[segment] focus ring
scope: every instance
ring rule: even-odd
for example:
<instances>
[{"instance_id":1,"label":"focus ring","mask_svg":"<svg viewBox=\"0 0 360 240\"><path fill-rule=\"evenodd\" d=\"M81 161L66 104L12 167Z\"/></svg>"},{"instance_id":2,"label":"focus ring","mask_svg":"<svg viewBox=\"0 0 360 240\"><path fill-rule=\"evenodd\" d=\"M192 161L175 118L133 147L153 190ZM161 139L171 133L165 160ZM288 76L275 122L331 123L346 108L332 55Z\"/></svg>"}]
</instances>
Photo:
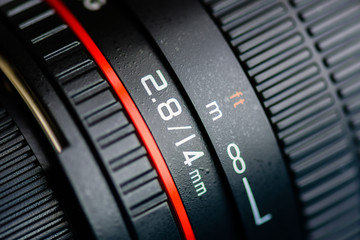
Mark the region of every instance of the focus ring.
<instances>
[{"instance_id":1,"label":"focus ring","mask_svg":"<svg viewBox=\"0 0 360 240\"><path fill-rule=\"evenodd\" d=\"M134 229L136 237L143 239L156 236L160 239L171 237L175 239L180 237L168 203L168 199L160 184L157 173L149 160L147 152L138 136L133 124L119 101L114 95L109 85L98 69L96 65L82 45L59 17L41 0L32 6L25 8L22 2L17 3L11 2L11 9L6 5L2 7L11 18L12 23L22 30L23 36L31 42L37 54L46 61L47 66L57 83L63 90L80 118L86 130L100 155L105 170L118 196L117 200L122 202L127 216L131 221L130 226ZM19 8L22 11L14 11Z\"/></svg>"},{"instance_id":2,"label":"focus ring","mask_svg":"<svg viewBox=\"0 0 360 240\"><path fill-rule=\"evenodd\" d=\"M72 239L73 237L64 213L59 204L58 200L54 197L53 192L47 184L43 170L35 156L21 133L12 119L5 110L4 108L0 107L0 184L1 188L0 195L0 226L1 230L0 235L0 239L43 239L49 236L57 236L57 239Z\"/></svg>"},{"instance_id":3,"label":"focus ring","mask_svg":"<svg viewBox=\"0 0 360 240\"><path fill-rule=\"evenodd\" d=\"M359 60L359 19L358 2L348 0L346 4L336 1L329 2L313 1L206 1L213 16L216 20L232 46L263 103L290 165L303 207L303 214L306 221L306 228L310 239L339 239L349 233L352 237L360 232L359 222L360 218L359 174L355 143L348 129L353 128L358 129L358 97L359 90L357 81ZM347 127L341 119L345 119L352 124ZM346 115L340 110L344 104L346 111ZM355 130L355 139L359 138ZM347 38L347 43L341 42Z\"/></svg>"}]
</instances>

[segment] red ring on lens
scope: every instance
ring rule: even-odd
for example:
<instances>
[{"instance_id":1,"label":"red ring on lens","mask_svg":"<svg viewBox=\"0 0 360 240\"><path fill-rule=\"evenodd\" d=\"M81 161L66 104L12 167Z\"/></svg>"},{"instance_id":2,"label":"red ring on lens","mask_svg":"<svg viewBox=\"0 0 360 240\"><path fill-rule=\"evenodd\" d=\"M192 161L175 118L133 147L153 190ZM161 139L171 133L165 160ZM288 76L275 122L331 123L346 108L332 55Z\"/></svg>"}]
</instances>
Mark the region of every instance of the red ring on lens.
<instances>
[{"instance_id":1,"label":"red ring on lens","mask_svg":"<svg viewBox=\"0 0 360 240\"><path fill-rule=\"evenodd\" d=\"M163 157L150 131L135 104L119 78L100 50L80 23L67 7L59 0L45 0L51 7L55 9L58 14L70 28L91 55L105 76L120 100L133 123L143 143L149 154L151 160L161 180L163 186L171 203L172 207L175 212L183 232L184 237L187 239L196 239L185 209L172 177Z\"/></svg>"}]
</instances>

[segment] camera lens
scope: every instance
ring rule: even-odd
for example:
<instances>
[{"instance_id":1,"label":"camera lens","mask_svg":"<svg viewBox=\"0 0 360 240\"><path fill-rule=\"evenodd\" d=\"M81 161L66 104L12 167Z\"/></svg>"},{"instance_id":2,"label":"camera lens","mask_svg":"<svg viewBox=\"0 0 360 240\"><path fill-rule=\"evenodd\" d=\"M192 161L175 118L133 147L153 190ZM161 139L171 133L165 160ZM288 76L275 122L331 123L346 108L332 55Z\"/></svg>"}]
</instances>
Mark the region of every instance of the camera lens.
<instances>
[{"instance_id":1,"label":"camera lens","mask_svg":"<svg viewBox=\"0 0 360 240\"><path fill-rule=\"evenodd\" d=\"M359 172L360 110L360 14L358 1L262 0L258 1L226 0L120 1L0 0L0 205L0 239L358 239L360 235L360 185Z\"/></svg>"}]
</instances>

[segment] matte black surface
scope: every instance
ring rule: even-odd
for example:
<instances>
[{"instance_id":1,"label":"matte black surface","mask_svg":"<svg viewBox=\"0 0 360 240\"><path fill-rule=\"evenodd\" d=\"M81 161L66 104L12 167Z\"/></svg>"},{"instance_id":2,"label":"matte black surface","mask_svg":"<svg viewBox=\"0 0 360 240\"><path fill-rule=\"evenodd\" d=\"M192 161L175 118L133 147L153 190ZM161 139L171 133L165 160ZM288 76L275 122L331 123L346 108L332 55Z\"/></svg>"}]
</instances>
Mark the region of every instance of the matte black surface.
<instances>
[{"instance_id":1,"label":"matte black surface","mask_svg":"<svg viewBox=\"0 0 360 240\"><path fill-rule=\"evenodd\" d=\"M79 43L63 21L56 15L44 19L38 23L29 25L26 29L22 29L22 36L32 41L31 49L41 58L45 60L44 64L61 92L65 94L66 101L71 104L71 111L76 111L77 115L76 120L81 121L86 132L85 136L90 137L93 150L100 159L99 166L109 184L124 218L117 229L106 230L103 225L107 222L92 222L97 225L92 227L109 231L105 234L100 232L97 238L105 239L114 238L128 238L128 229L133 237L138 238L140 232L142 237L152 235L143 231L146 229L151 232L160 224L165 231L161 234L181 238L169 207L164 207L168 205L167 197L159 183L158 176L148 158L147 153L126 113L123 109L119 101L114 95L108 84L83 46ZM21 19L14 17L13 22L26 22L50 10L41 4L24 12L26 16L20 15ZM149 219L148 213L152 216L161 216L157 222L149 222L145 228L133 222L146 222L142 218ZM117 220L112 216L106 216L106 214L96 214L96 217L106 217L108 221ZM97 204L104 204L103 207L109 207L101 200L97 199ZM51 34L47 34L61 27L61 31ZM73 156L82 158L78 153ZM55 41L58 48L53 47ZM117 212L109 208L108 211ZM111 197L105 194L103 197ZM142 230L136 230L138 226Z\"/></svg>"},{"instance_id":2,"label":"matte black surface","mask_svg":"<svg viewBox=\"0 0 360 240\"><path fill-rule=\"evenodd\" d=\"M359 179L360 97L360 6L357 0L336 1L270 0L249 1L235 0L110 1L98 11L87 11L81 1L67 0L67 4L94 39L125 85L149 127L174 178L197 238L215 239L358 239L360 234L360 183ZM64 212L50 207L42 220L30 225L32 220L7 222L14 228L11 236L15 238L32 231L37 227L46 226L48 230L35 230L40 236L67 233L67 223L60 221L65 213L80 239L96 238L101 239L180 239L179 227L155 171L129 118L94 62L66 24L42 0L0 0L0 44L0 52L18 68L48 114L65 150L57 155L49 144L38 144L45 139L31 136L25 124L19 125L43 168L52 178L49 184L58 185L54 192L64 204ZM13 132L18 130L4 128L6 138L12 143L5 143L5 159L10 159L6 152L21 146L24 140ZM0 170L6 182L10 171L25 171L36 162L34 156L17 166ZM41 176L39 181L26 180L24 190L41 188L48 184ZM4 237L9 228L0 222L0 238ZM9 213L7 204L0 204L0 215ZM28 194L12 198L13 203L27 198ZM257 225L255 221L271 215L271 219ZM7 127L7 118L2 125L0 116L0 148L3 125ZM48 221L58 221L60 227L51 228ZM251 197L252 193L256 202L257 216ZM47 200L43 198L37 204Z\"/></svg>"},{"instance_id":3,"label":"matte black surface","mask_svg":"<svg viewBox=\"0 0 360 240\"><path fill-rule=\"evenodd\" d=\"M1 104L0 109L0 189L0 238L5 239L36 238L40 239L55 235L62 240L71 239L75 236L70 228L68 219L59 201L58 193L49 183L43 167L34 152L39 153L39 145L35 147L36 151L32 151L34 144L29 145L27 139L34 143L35 133L32 131L36 129L31 120L31 116L26 108L22 108L21 100L16 98L15 94L11 95L3 90L9 87L7 82L1 72L0 99ZM49 166L48 162L45 166L46 172L49 173ZM11 109L13 116L10 116L6 109ZM17 123L13 120L15 116ZM22 124L17 125L18 121ZM22 131L26 132L25 136Z\"/></svg>"},{"instance_id":4,"label":"matte black surface","mask_svg":"<svg viewBox=\"0 0 360 240\"><path fill-rule=\"evenodd\" d=\"M212 142L231 188L237 204L237 208L240 215L248 237L252 239L267 238L296 239L301 237L295 202L282 157L270 126L258 100L247 78L218 30L206 13L199 4L193 1L154 1L150 3L145 1L128 1L166 57L195 108ZM245 176L249 182L261 216L272 214L272 219L262 225L256 226L244 184ZM246 164L246 171L238 175L234 170L232 161L227 150L230 144L237 145ZM209 114L213 107L205 107L214 102L215 100L222 112L222 117L214 120L215 115ZM244 98L243 104L235 104ZM235 149L231 148L234 154Z\"/></svg>"},{"instance_id":5,"label":"matte black surface","mask_svg":"<svg viewBox=\"0 0 360 240\"><path fill-rule=\"evenodd\" d=\"M219 25L228 41L233 48L265 107L292 173L303 209L302 212L308 239L339 239L359 236L360 228L359 159L358 155L357 126L358 113L359 91L358 87L359 79L359 50L358 46L360 39L359 27L360 22L359 1L235 1L229 2L213 1L209 6L209 11Z\"/></svg>"},{"instance_id":6,"label":"matte black surface","mask_svg":"<svg viewBox=\"0 0 360 240\"><path fill-rule=\"evenodd\" d=\"M45 71L49 78L45 76L34 61L29 55L25 47L17 41L9 31L1 24L1 32L6 34L7 38L0 39L1 53L12 62L22 76L26 76L26 80L37 98L48 114L60 131L64 148L60 154L55 153L56 159L53 164L58 167L60 171L64 171L66 177L59 178L57 184L62 185L67 191L65 195L73 201L68 203L70 214L74 214L73 219L79 221L74 224L80 227L78 228L83 230L84 238L88 238L92 237L109 239L122 237L125 238L128 236L122 217L115 201L99 168L96 164L93 156L82 134L73 120L59 96L63 96L60 90L60 95L53 89L59 86L54 82L49 83L48 79L54 79ZM28 42L25 42L25 46L29 47ZM10 42L13 47L8 47ZM35 55L35 59L40 60Z\"/></svg>"},{"instance_id":7,"label":"matte black surface","mask_svg":"<svg viewBox=\"0 0 360 240\"><path fill-rule=\"evenodd\" d=\"M216 168L212 157L199 129L173 80L170 72L164 66L157 54L138 29L136 24L131 22L132 18L126 12L123 6L114 2L109 4L99 12L91 12L84 10L80 4L70 3L71 8L77 15L105 55L109 60L133 98L156 140L173 177L183 201L196 236L200 238L233 238L239 235L239 221L232 209L233 204L228 195L228 188L222 181ZM182 114L168 121L162 120L156 107L171 98L176 98L182 109ZM155 70L160 70L169 84L164 91L157 92L153 87L149 87L154 94L150 97L141 83L141 78L151 74L159 82L159 77ZM191 151L204 152L204 156L194 161L191 166L184 164L186 160L183 153ZM207 192L199 196L195 186L203 182ZM194 134L195 137L178 146L174 144ZM190 126L190 129L167 130L168 128ZM96 19L104 15L102 24L97 24ZM201 180L195 182L197 171L201 175ZM111 25L115 21L118 25Z\"/></svg>"}]
</instances>

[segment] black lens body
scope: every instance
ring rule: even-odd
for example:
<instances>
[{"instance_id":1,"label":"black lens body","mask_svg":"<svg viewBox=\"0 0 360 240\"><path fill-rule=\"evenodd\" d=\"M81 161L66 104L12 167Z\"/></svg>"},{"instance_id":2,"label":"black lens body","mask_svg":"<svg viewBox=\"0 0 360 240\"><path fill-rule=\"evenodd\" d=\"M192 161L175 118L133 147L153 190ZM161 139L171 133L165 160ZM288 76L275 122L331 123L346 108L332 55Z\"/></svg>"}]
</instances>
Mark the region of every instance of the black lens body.
<instances>
[{"instance_id":1,"label":"black lens body","mask_svg":"<svg viewBox=\"0 0 360 240\"><path fill-rule=\"evenodd\" d=\"M0 239L300 239L358 239L360 235L359 143L360 139L360 14L358 1L241 1L195 0L149 1L134 0L116 1L0 0L0 199Z\"/></svg>"}]
</instances>

